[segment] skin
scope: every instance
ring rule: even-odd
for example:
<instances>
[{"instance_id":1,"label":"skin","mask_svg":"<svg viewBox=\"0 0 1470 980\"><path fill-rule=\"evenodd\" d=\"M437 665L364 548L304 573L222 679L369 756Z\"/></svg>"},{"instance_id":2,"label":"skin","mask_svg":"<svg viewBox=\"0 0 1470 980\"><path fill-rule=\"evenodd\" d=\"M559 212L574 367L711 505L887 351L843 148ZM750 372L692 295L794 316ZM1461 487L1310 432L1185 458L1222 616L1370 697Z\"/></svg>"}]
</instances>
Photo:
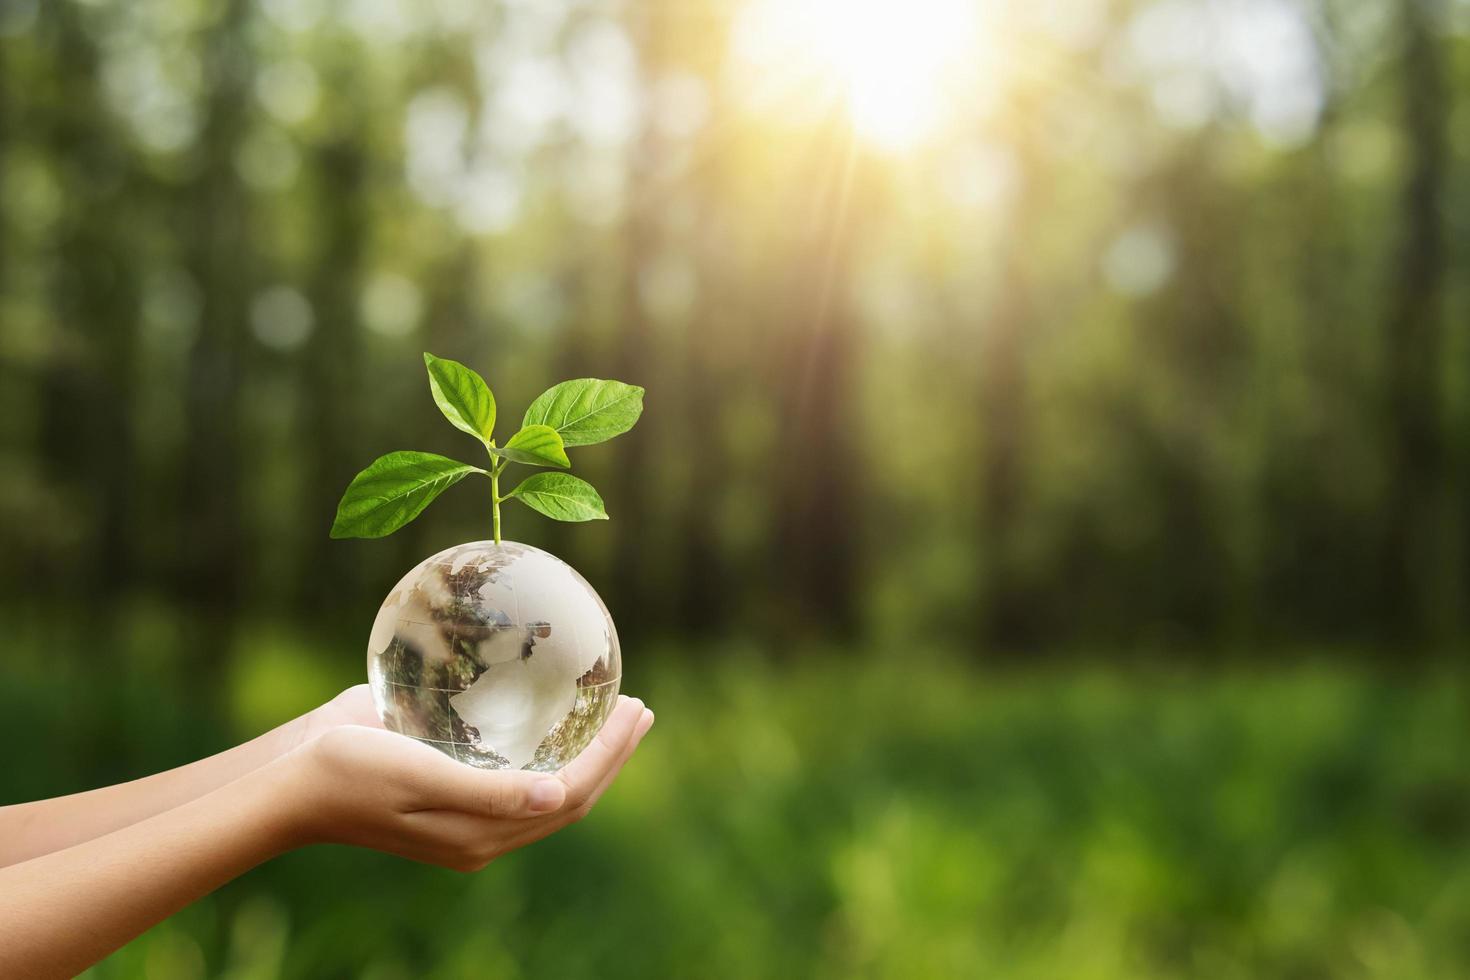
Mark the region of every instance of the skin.
<instances>
[{"instance_id":1,"label":"skin","mask_svg":"<svg viewBox=\"0 0 1470 980\"><path fill-rule=\"evenodd\" d=\"M654 721L640 700L622 697L595 741L557 775L474 769L380 726L364 685L289 723L216 756L141 780L71 796L0 808L0 977L71 977L199 897L276 855L314 843L346 843L469 872L584 817L618 774Z\"/></svg>"}]
</instances>

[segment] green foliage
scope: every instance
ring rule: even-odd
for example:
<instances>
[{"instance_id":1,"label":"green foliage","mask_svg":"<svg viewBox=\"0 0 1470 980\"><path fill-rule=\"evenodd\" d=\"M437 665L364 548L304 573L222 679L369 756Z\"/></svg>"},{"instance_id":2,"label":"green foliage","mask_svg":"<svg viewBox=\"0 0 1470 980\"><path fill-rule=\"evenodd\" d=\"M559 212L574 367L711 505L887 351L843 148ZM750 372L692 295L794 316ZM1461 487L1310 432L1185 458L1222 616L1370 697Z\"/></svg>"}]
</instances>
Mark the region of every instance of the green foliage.
<instances>
[{"instance_id":1,"label":"green foliage","mask_svg":"<svg viewBox=\"0 0 1470 980\"><path fill-rule=\"evenodd\" d=\"M956 78L916 144L878 147L845 125L837 102L815 103L745 56L752 11L813 6L790 4L640 4L538 4L534 31L516 4L432 5L403 23L356 16L357 5L162 0L152 4L0 3L0 589L117 596L189 585L204 600L314 609L327 588L366 605L402 552L338 547L312 525L330 523L346 479L388 448L428 448L490 468L483 452L424 442L410 360L426 347L495 371L498 447L525 421L544 424L570 387L536 398L554 380L599 374L647 384L657 395L659 435L636 466L573 459L620 519L586 534L524 514L528 532L587 572L649 632L882 629L886 640L916 623L978 653L1186 637L1201 652L1221 637L1400 637L1396 650L1459 649L1470 632L1470 282L1470 183L1465 33L1455 18L1407 1L1365 21L1339 0L1215 5L1228 27L1202 37L1186 92L1232 91L1230 98L1160 101L1179 84L1157 2L1088 5L1085 31L1061 36L1010 0L993 9L1012 56ZM628 64L598 80L622 104L663 104L673 78L679 124L662 138L614 125L594 152L551 116L505 126L498 85L528 65L576 63L591 36L617 39ZM1265 11L1284 34L1252 54L1288 71L1243 71L1232 44ZM480 498L433 505L445 535L485 537ZM457 429L486 437L475 394L435 379ZM564 449L607 432L584 418L562 431ZM547 100L578 99L580 74L560 72ZM755 78L776 87L757 112L743 99Z\"/></svg>"},{"instance_id":2,"label":"green foliage","mask_svg":"<svg viewBox=\"0 0 1470 980\"><path fill-rule=\"evenodd\" d=\"M566 446L580 446L603 442L632 428L642 413L644 388L615 381L586 378L561 383L549 389L537 398L526 411L523 422L526 426L537 424L549 425L559 433Z\"/></svg>"},{"instance_id":3,"label":"green foliage","mask_svg":"<svg viewBox=\"0 0 1470 980\"><path fill-rule=\"evenodd\" d=\"M644 650L625 686L659 713L653 732L586 821L466 876L352 848L309 848L267 863L104 961L93 977L222 976L338 976L467 977L585 977L1038 978L1444 978L1470 976L1470 775L1463 763L1470 675L1454 664L1393 678L1362 664L1305 664L1303 649L1269 650L1272 670L1109 668L1103 663L982 668L909 657L899 664L793 646L780 667L731 647L679 643L680 650ZM229 682L207 685L186 663L185 614L163 610L105 622L125 672L97 683L97 624L78 614L22 620L7 614L13 654L0 659L0 710L28 748L8 755L5 784L12 800L58 795L155 771L258 733L360 678L340 650L361 643L356 622L342 639L243 624L220 669ZM192 950L195 969L170 975L157 965L180 947Z\"/></svg>"},{"instance_id":4,"label":"green foliage","mask_svg":"<svg viewBox=\"0 0 1470 980\"><path fill-rule=\"evenodd\" d=\"M562 439L555 429L545 425L528 425L511 437L503 448L491 448L492 454L519 463L567 468L571 466Z\"/></svg>"},{"instance_id":5,"label":"green foliage","mask_svg":"<svg viewBox=\"0 0 1470 980\"><path fill-rule=\"evenodd\" d=\"M354 478L341 500L331 532L333 538L376 538L389 534L410 522L442 492L471 473L486 474L483 469L435 454L411 451L398 451L381 456Z\"/></svg>"},{"instance_id":6,"label":"green foliage","mask_svg":"<svg viewBox=\"0 0 1470 980\"><path fill-rule=\"evenodd\" d=\"M458 362L423 353L433 398L443 414L455 427L480 439L491 458L489 470L433 454L405 451L386 454L356 476L342 496L331 533L332 537L383 537L410 522L445 489L472 473L487 476L491 481L493 540L500 542L500 503L516 498L539 513L559 521L574 522L608 519L602 499L590 483L568 474L536 473L505 496L499 494L499 478L508 464L570 468L565 448L602 442L631 429L642 413L643 388L614 381L582 379L560 383L542 394L530 406L523 426L500 448L493 437L497 406L490 387L478 373Z\"/></svg>"},{"instance_id":7,"label":"green foliage","mask_svg":"<svg viewBox=\"0 0 1470 980\"><path fill-rule=\"evenodd\" d=\"M538 512L557 520L571 522L608 519L603 502L595 489L588 483L570 474L554 473L538 473L526 479L507 496L519 499Z\"/></svg>"},{"instance_id":8,"label":"green foliage","mask_svg":"<svg viewBox=\"0 0 1470 980\"><path fill-rule=\"evenodd\" d=\"M458 428L478 438L487 445L492 444L496 410L493 394L480 375L456 361L438 358L426 351L423 356L428 373L433 398L447 419Z\"/></svg>"},{"instance_id":9,"label":"green foliage","mask_svg":"<svg viewBox=\"0 0 1470 980\"><path fill-rule=\"evenodd\" d=\"M123 951L98 976L513 976L1470 977L1470 793L1462 758L1470 687L1420 665L1436 648L1464 660L1470 532L1470 346L1463 323L1469 250L1462 26L1413 2L1366 21L1332 0L1266 6L1298 25L1305 128L1258 126L1274 75L1183 120L1153 96L1177 81L1178 65L1159 55L1158 4L1093 5L1082 35L1020 18L1001 70L968 73L992 111L906 153L870 152L821 113L749 113L728 50L745 4L690 18L681 4L552 6L534 45L482 43L516 26L505 4L384 27L344 6L163 1L157 5L10 4L0 22L0 580L44 621L28 633L6 614L0 709L12 745L0 775L11 800L73 792L185 762L301 710L307 657L340 685L357 682L361 621L407 556L392 543L355 551L301 530L335 507L340 479L414 431L412 344L468 351L492 333L508 423L549 378L589 374L606 354L659 392L660 450L612 475L658 492L609 491L621 519L594 535L541 530L604 591L626 635L679 640L666 662L630 656L628 687L659 709L659 728L586 824L466 878L347 849L293 854L244 878ZM635 63L617 93L647 103L670 76L705 99L678 139L630 138L594 162L561 125L502 127L487 78L575 58L591 29L624 37ZM418 153L442 154L445 126L420 126L418 116L459 119L460 144L515 179L520 207L497 232L475 219L484 181L413 176ZM1419 620L1448 633L1359 651L1379 665L1296 669L1323 640L1354 646ZM1144 647L1169 653L1166 675L1078 670L1060 652ZM186 608L227 605L278 619L289 645L186 622ZM1249 676L1181 676L1179 662L1222 659L1234 637L1307 641L1235 652L1261 661ZM915 663L932 647L1020 653L1002 670L942 670ZM846 617L870 654L823 662L794 637L826 634ZM206 126L168 125L157 96L205 110ZM755 638L774 664L727 658L724 637ZM117 90L119 58L159 67ZM140 621L112 622L110 608L158 602ZM321 634L334 610L355 610L336 643ZM268 282L296 304L252 306ZM1215 12L1258 20L1254 4Z\"/></svg>"}]
</instances>

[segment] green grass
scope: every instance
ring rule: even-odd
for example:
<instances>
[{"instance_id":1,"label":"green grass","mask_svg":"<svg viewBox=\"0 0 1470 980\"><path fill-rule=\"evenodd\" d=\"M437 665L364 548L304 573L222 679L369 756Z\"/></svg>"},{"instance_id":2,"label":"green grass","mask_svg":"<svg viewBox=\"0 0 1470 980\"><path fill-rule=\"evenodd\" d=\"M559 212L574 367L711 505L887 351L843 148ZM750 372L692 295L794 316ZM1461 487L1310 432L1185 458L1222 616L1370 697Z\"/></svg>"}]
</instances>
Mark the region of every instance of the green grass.
<instances>
[{"instance_id":1,"label":"green grass","mask_svg":"<svg viewBox=\"0 0 1470 980\"><path fill-rule=\"evenodd\" d=\"M631 657L627 687L657 709L659 722L644 748L589 821L469 877L350 849L320 848L290 855L259 869L135 942L95 970L94 977L777 977L1444 977L1470 974L1470 683L1449 669L1400 680L1326 661L1273 670L1234 668L1207 672L1090 665L998 672L935 662L912 667L820 655L778 663L710 650L679 659ZM90 716L49 700L35 657L10 658L1 676L8 738L32 755L26 768L12 753L6 783L54 793L77 788L105 761L121 769L167 765L222 738L184 676L132 653L129 673L111 691L63 658ZM270 687L251 671L282 672L280 714L338 683L337 670L300 666L313 656L285 635L246 635L243 659L227 672L237 730L271 721ZM140 691L157 692L146 718Z\"/></svg>"}]
</instances>

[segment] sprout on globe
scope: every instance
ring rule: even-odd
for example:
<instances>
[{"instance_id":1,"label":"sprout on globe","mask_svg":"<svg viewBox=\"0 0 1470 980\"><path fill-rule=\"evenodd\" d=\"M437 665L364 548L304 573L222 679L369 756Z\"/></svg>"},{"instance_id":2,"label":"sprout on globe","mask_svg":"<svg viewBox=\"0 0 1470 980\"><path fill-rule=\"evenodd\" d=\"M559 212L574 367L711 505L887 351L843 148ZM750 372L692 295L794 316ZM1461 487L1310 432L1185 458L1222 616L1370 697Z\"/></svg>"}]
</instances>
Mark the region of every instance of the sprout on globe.
<instances>
[{"instance_id":1,"label":"sprout on globe","mask_svg":"<svg viewBox=\"0 0 1470 980\"><path fill-rule=\"evenodd\" d=\"M574 569L551 554L527 545L500 540L500 504L514 499L553 519L574 522L607 519L602 499L590 484L565 472L537 472L502 496L499 478L511 463L565 470L571 466L565 448L599 443L632 429L642 411L643 388L615 381L582 379L559 383L532 401L520 429L500 446L495 439L496 403L483 377L460 363L424 353L432 395L448 421L481 442L490 456L486 469L430 453L396 452L380 457L353 479L339 505L331 537L383 537L415 519L438 494L471 474L490 478L493 539L458 545L431 556L409 571L385 598L372 627L367 654L370 688L384 725L475 767L557 771L591 742L615 703L621 678L620 650L613 620L595 591Z\"/></svg>"}]
</instances>

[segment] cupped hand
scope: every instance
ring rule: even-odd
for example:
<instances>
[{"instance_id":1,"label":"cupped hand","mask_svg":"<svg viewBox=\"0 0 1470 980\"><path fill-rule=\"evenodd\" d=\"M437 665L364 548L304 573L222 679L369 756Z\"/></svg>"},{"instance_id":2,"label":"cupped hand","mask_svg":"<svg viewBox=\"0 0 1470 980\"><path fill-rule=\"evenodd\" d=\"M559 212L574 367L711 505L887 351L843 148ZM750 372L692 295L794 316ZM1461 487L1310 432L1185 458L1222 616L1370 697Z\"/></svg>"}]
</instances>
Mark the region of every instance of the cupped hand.
<instances>
[{"instance_id":1,"label":"cupped hand","mask_svg":"<svg viewBox=\"0 0 1470 980\"><path fill-rule=\"evenodd\" d=\"M369 685L365 683L347 688L330 700L293 721L295 736L291 747L298 746L335 728L350 725L379 728L383 726L374 703Z\"/></svg>"},{"instance_id":2,"label":"cupped hand","mask_svg":"<svg viewBox=\"0 0 1470 980\"><path fill-rule=\"evenodd\" d=\"M542 838L586 815L615 777L653 723L654 716L639 700L622 697L592 744L558 774L473 768L400 734L361 724L324 724L318 733L272 764L280 768L293 843L329 842L362 846L463 871L478 870L501 855ZM336 700L349 699L343 710L354 711L352 688Z\"/></svg>"}]
</instances>

